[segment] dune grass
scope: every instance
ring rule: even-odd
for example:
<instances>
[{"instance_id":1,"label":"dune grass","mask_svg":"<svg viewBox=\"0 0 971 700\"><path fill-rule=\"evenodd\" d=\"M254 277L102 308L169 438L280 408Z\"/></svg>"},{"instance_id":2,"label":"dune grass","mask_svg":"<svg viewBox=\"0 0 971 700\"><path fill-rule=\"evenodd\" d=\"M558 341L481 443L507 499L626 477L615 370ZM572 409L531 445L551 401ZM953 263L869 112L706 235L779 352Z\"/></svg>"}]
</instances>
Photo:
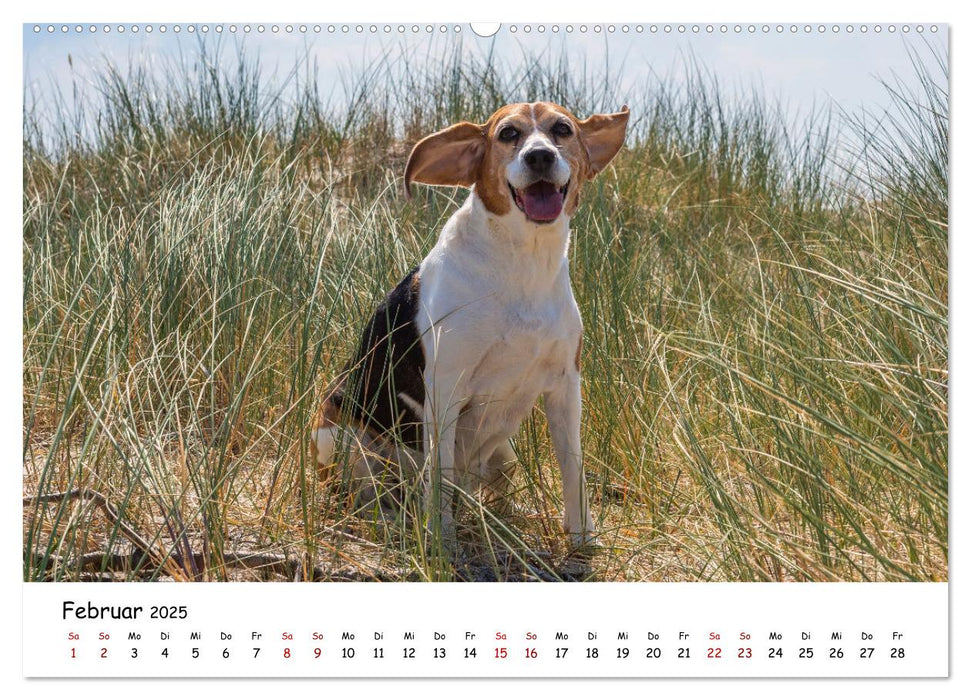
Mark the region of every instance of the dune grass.
<instances>
[{"instance_id":1,"label":"dune grass","mask_svg":"<svg viewBox=\"0 0 971 700\"><path fill-rule=\"evenodd\" d=\"M581 575L604 580L946 580L948 551L948 100L946 63L914 65L922 90L886 83L893 105L887 114L818 111L795 124L759 94L728 95L700 68L683 84L661 79L619 98L609 76L578 72L564 57L539 56L525 76L456 49L433 59L387 57L353 77L346 106L331 107L319 95L312 66L298 66L285 86L267 84L252 57L227 73L206 50L163 73L102 67L97 100L41 112L27 95L24 119L24 462L24 497L85 489L103 495L113 510L107 515L90 496L24 502L24 580L328 578L332 579L569 578L555 464L540 406L527 421L514 446L521 462L515 515L499 518L473 502L465 509L477 548L473 568L451 568L426 551L420 514L383 521L352 509L343 489L320 481L308 449L309 430L325 384L351 356L360 329L379 299L425 254L465 191L419 188L415 201L405 200L401 182L405 158L416 139L457 120L481 120L504 102L551 99L582 115L630 104L633 118L627 146L603 176L587 186L573 224L572 275L585 326L583 369L585 466L602 545Z\"/></svg>"}]
</instances>

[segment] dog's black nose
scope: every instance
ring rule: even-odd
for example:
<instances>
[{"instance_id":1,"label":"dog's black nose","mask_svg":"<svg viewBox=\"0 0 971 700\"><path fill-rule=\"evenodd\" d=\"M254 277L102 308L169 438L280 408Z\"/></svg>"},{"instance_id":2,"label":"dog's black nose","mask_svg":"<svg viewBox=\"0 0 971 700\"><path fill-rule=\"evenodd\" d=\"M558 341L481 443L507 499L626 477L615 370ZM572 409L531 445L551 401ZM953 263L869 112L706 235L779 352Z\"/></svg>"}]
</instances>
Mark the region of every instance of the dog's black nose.
<instances>
[{"instance_id":1,"label":"dog's black nose","mask_svg":"<svg viewBox=\"0 0 971 700\"><path fill-rule=\"evenodd\" d=\"M528 167L534 172L539 174L546 173L552 166L556 158L556 154L552 149L541 147L531 149L523 154L523 160Z\"/></svg>"}]
</instances>

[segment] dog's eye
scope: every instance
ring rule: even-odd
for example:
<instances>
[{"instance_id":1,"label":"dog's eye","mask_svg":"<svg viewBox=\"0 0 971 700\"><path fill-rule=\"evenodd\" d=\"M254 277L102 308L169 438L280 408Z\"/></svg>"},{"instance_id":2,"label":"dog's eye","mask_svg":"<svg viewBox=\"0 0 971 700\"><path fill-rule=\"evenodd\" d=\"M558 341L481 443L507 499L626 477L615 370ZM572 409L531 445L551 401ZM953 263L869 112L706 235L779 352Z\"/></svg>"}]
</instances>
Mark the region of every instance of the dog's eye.
<instances>
[{"instance_id":1,"label":"dog's eye","mask_svg":"<svg viewBox=\"0 0 971 700\"><path fill-rule=\"evenodd\" d=\"M564 122L557 122L553 127L551 131L554 136L561 137L567 137L572 135L573 131L571 127L568 123Z\"/></svg>"},{"instance_id":2,"label":"dog's eye","mask_svg":"<svg viewBox=\"0 0 971 700\"><path fill-rule=\"evenodd\" d=\"M507 126L499 131L498 135L498 139L503 142L510 142L516 140L519 135L519 131L515 127Z\"/></svg>"}]
</instances>

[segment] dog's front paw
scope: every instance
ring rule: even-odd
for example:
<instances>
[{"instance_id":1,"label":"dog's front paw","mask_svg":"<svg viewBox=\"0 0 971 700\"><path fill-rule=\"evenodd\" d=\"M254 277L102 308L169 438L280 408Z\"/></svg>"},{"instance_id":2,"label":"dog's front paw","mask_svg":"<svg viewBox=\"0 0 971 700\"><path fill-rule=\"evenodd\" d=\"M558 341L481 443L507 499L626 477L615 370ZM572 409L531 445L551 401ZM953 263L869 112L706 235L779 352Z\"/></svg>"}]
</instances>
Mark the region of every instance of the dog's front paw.
<instances>
[{"instance_id":1,"label":"dog's front paw","mask_svg":"<svg viewBox=\"0 0 971 700\"><path fill-rule=\"evenodd\" d=\"M571 547L575 551L587 551L599 548L601 545L598 537L593 531L589 530L578 532L570 532L568 535Z\"/></svg>"},{"instance_id":2,"label":"dog's front paw","mask_svg":"<svg viewBox=\"0 0 971 700\"><path fill-rule=\"evenodd\" d=\"M459 551L458 537L457 530L454 520L450 518L442 518L437 530L430 522L426 532L428 537L427 543L430 551L448 559L455 559Z\"/></svg>"}]
</instances>

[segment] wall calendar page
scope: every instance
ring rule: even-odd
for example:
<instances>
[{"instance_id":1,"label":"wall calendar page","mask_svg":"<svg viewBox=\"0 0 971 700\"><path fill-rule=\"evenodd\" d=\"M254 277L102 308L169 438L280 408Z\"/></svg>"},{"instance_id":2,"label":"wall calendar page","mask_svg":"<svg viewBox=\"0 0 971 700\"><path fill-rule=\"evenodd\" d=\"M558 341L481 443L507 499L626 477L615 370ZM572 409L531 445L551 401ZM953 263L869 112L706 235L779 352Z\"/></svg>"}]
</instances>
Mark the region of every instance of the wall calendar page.
<instances>
[{"instance_id":1,"label":"wall calendar page","mask_svg":"<svg viewBox=\"0 0 971 700\"><path fill-rule=\"evenodd\" d=\"M35 689L46 679L284 678L355 679L947 679L961 661L951 657L949 611L949 265L951 24L925 21L531 22L328 21L322 7L298 21L25 21L22 25L22 309L22 674Z\"/></svg>"}]
</instances>

